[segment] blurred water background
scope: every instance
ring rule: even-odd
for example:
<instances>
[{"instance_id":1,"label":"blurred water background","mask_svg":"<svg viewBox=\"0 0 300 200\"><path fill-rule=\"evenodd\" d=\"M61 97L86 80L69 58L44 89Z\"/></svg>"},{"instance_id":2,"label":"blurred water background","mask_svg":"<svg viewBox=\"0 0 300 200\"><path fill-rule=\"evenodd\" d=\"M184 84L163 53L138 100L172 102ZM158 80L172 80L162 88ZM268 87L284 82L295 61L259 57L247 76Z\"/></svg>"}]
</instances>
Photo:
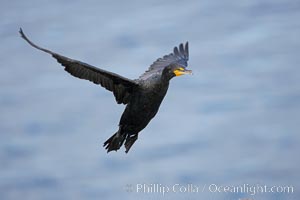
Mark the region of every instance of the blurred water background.
<instances>
[{"instance_id":1,"label":"blurred water background","mask_svg":"<svg viewBox=\"0 0 300 200\"><path fill-rule=\"evenodd\" d=\"M300 2L292 0L231 0L215 1L209 0L195 1L67 1L38 1L34 0L20 1L2 0L0 8L0 156L0 200L19 199L59 199L222 199L238 199L242 198L265 199L299 199L300 175L300 137L299 133L300 125L300 39ZM158 114L142 133L128 155L123 150L107 154L102 147L103 142L116 131L124 106L116 104L113 95L99 86L72 77L50 56L34 49L24 42L18 35L19 26L36 43L57 52L133 79L142 74L155 59L171 52L174 46L186 41L190 43L190 67L194 72L194 76L185 76L173 79L170 88ZM211 192L207 189L210 184L233 186L245 184L275 186L294 186L294 192L288 194L283 192L251 194L228 192ZM167 186L192 184L205 189L198 193L171 192L167 194L136 192L136 185L141 183Z\"/></svg>"}]
</instances>

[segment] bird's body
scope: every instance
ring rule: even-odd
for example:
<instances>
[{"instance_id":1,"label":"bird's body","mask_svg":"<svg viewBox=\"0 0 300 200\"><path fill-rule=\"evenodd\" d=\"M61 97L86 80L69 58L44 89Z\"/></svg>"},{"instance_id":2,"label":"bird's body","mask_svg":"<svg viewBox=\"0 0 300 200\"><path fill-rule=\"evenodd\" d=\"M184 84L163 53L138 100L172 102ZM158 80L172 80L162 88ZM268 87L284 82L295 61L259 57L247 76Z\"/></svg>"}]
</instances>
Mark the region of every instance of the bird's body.
<instances>
[{"instance_id":1,"label":"bird's body","mask_svg":"<svg viewBox=\"0 0 300 200\"><path fill-rule=\"evenodd\" d=\"M174 52L156 60L145 73L135 80L131 80L111 72L100 69L79 61L68 58L46 49L40 47L31 42L20 28L20 34L31 46L50 54L60 63L65 67L65 70L75 77L88 80L100 85L108 90L113 92L117 103L127 104L119 123L119 130L107 140L104 145L108 152L114 150L118 150L123 144L125 142L126 153L127 153L138 137L139 132L145 128L158 111L161 104L167 92L169 86L169 82L173 77L191 73L191 70L186 70L188 57L188 43L186 43L185 47L181 44L179 48L175 47Z\"/></svg>"},{"instance_id":2,"label":"bird's body","mask_svg":"<svg viewBox=\"0 0 300 200\"><path fill-rule=\"evenodd\" d=\"M128 151L137 138L139 132L145 128L158 111L161 103L166 95L169 85L169 80L162 79L162 77L158 75L152 75L151 78L137 80L139 87L136 92L133 93L131 99L128 103L121 117L119 124L119 130L114 136L118 136L119 133L121 139L117 141L122 142L127 138L122 138L123 135L127 135L128 140L127 144L125 141L125 146ZM105 145L110 143L112 141L112 137L104 143ZM121 145L118 142L116 145L117 146Z\"/></svg>"},{"instance_id":3,"label":"bird's body","mask_svg":"<svg viewBox=\"0 0 300 200\"><path fill-rule=\"evenodd\" d=\"M166 84L160 83L160 80L152 80L150 81L145 81L139 84L141 85L137 92L133 93L133 97L127 105L123 114L120 121L120 125L124 126L125 125L129 126L132 125L136 128L129 129L130 131L137 132L141 131L156 114L159 108L162 101L165 96L168 89L168 81Z\"/></svg>"}]
</instances>

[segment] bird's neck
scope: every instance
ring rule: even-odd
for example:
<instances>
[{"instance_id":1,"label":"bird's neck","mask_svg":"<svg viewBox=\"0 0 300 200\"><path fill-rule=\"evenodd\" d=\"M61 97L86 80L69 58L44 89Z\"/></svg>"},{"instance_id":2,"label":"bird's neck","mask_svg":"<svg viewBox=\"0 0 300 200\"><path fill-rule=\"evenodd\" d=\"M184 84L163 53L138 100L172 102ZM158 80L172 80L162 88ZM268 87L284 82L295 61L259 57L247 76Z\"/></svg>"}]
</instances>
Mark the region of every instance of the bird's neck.
<instances>
[{"instance_id":1,"label":"bird's neck","mask_svg":"<svg viewBox=\"0 0 300 200\"><path fill-rule=\"evenodd\" d=\"M166 70L163 70L161 77L161 81L165 83L169 84L169 81L175 76L172 74L168 73L168 70L164 69Z\"/></svg>"},{"instance_id":2,"label":"bird's neck","mask_svg":"<svg viewBox=\"0 0 300 200\"><path fill-rule=\"evenodd\" d=\"M172 77L170 77L166 75L163 74L161 77L161 84L163 84L168 85L170 80L171 80Z\"/></svg>"}]
</instances>

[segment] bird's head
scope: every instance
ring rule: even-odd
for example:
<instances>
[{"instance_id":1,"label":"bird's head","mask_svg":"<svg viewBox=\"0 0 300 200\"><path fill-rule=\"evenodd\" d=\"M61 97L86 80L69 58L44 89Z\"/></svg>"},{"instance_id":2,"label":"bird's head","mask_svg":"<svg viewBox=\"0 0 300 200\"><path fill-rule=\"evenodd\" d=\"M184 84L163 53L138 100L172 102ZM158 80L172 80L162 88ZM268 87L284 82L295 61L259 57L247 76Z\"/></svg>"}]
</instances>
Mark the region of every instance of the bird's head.
<instances>
[{"instance_id":1,"label":"bird's head","mask_svg":"<svg viewBox=\"0 0 300 200\"><path fill-rule=\"evenodd\" d=\"M187 70L186 67L179 64L172 64L168 66L163 70L163 76L167 77L168 80L169 78L169 80L174 77L177 76L179 76L187 74L192 74L192 70Z\"/></svg>"}]
</instances>

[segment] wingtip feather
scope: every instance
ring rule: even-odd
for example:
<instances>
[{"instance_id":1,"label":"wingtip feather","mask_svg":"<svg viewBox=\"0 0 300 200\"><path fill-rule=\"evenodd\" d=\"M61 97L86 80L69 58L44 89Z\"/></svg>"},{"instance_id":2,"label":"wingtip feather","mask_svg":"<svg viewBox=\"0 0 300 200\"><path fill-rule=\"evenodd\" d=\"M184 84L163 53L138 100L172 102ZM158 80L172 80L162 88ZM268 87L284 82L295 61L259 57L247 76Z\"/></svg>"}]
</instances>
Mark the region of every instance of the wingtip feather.
<instances>
[{"instance_id":1,"label":"wingtip feather","mask_svg":"<svg viewBox=\"0 0 300 200\"><path fill-rule=\"evenodd\" d=\"M187 41L185 45L185 55L188 59L189 55L189 42Z\"/></svg>"},{"instance_id":2,"label":"wingtip feather","mask_svg":"<svg viewBox=\"0 0 300 200\"><path fill-rule=\"evenodd\" d=\"M174 47L174 50L173 51L176 56L179 56L179 52L178 47ZM167 55L166 54L166 56L167 56Z\"/></svg>"}]
</instances>

